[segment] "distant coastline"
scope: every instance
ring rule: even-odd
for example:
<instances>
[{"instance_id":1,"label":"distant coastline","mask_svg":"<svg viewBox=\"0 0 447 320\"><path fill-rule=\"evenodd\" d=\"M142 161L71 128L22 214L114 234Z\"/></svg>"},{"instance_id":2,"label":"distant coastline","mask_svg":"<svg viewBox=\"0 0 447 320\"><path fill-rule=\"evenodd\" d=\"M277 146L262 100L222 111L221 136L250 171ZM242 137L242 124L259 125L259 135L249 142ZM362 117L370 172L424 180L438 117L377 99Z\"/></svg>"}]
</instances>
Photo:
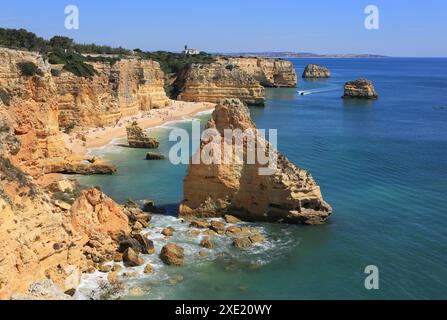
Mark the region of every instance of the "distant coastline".
<instances>
[{"instance_id":1,"label":"distant coastline","mask_svg":"<svg viewBox=\"0 0 447 320\"><path fill-rule=\"evenodd\" d=\"M245 52L238 52L234 53L216 53L220 55L241 56L247 57L248 56L254 56L268 58L389 58L389 56L372 54L319 54L304 52Z\"/></svg>"}]
</instances>

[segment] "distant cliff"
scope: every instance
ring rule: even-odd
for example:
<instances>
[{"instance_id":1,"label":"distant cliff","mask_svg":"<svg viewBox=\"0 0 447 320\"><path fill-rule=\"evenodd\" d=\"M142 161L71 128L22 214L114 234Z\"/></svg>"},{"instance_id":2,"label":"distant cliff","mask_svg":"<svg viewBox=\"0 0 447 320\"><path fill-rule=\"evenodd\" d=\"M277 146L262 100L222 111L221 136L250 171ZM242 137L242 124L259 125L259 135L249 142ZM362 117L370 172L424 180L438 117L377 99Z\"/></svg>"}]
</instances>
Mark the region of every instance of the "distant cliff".
<instances>
[{"instance_id":1,"label":"distant cliff","mask_svg":"<svg viewBox=\"0 0 447 320\"><path fill-rule=\"evenodd\" d=\"M259 82L242 69L230 64L217 62L205 65L194 64L182 71L178 76L175 85L179 92L177 100L197 102L209 102L216 103L225 98L237 98L246 103L252 105L263 105L265 100L265 90Z\"/></svg>"},{"instance_id":2,"label":"distant cliff","mask_svg":"<svg viewBox=\"0 0 447 320\"><path fill-rule=\"evenodd\" d=\"M222 61L237 66L257 80L265 87L297 87L297 76L292 62L286 60L251 57L236 58L234 57L225 57L220 59Z\"/></svg>"},{"instance_id":3,"label":"distant cliff","mask_svg":"<svg viewBox=\"0 0 447 320\"><path fill-rule=\"evenodd\" d=\"M175 86L179 93L177 99L185 101L196 101L217 103L221 100L227 98L237 98L247 104L254 105L263 105L265 101L265 92L264 87L296 87L297 83L297 76L292 63L288 61L281 60L254 58L242 58L220 57L216 63L204 65L198 64L194 64L186 68L178 75Z\"/></svg>"}]
</instances>

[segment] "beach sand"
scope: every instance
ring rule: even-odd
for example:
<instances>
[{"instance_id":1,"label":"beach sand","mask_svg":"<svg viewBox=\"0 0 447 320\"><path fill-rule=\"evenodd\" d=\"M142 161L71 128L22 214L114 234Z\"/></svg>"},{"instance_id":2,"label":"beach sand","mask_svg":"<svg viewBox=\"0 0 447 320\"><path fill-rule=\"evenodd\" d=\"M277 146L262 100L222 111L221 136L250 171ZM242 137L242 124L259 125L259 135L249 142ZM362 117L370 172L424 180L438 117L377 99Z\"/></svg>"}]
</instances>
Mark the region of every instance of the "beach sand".
<instances>
[{"instance_id":1,"label":"beach sand","mask_svg":"<svg viewBox=\"0 0 447 320\"><path fill-rule=\"evenodd\" d=\"M169 121L179 120L184 117L194 115L200 112L212 110L216 105L212 103L200 102L190 102L176 101L172 100L170 106L160 109L154 109L127 117L122 118L115 126L111 127L97 128L78 130L70 134L64 134L66 146L75 154L86 154L89 149L101 147L107 145L114 139L126 136L126 126L135 121L144 129L152 128Z\"/></svg>"}]
</instances>

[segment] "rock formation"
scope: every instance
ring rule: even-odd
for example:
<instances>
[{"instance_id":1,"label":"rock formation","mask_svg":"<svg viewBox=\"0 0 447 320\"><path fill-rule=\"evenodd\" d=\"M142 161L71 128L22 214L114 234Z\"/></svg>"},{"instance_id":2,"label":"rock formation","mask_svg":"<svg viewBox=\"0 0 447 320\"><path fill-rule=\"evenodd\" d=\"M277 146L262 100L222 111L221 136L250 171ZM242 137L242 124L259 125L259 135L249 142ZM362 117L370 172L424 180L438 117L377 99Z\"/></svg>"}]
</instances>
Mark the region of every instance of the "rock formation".
<instances>
[{"instance_id":1,"label":"rock formation","mask_svg":"<svg viewBox=\"0 0 447 320\"><path fill-rule=\"evenodd\" d=\"M307 65L303 73L302 77L305 78L327 78L331 77L331 74L329 70L325 67L318 65L314 64L311 64Z\"/></svg>"},{"instance_id":2,"label":"rock formation","mask_svg":"<svg viewBox=\"0 0 447 320\"><path fill-rule=\"evenodd\" d=\"M165 160L166 158L167 157L163 155L158 153L152 152L148 152L146 156L146 160Z\"/></svg>"},{"instance_id":3,"label":"rock formation","mask_svg":"<svg viewBox=\"0 0 447 320\"><path fill-rule=\"evenodd\" d=\"M176 81L175 85L179 90L178 100L196 102L207 102L216 103L225 98L237 98L249 105L263 105L265 100L265 89L261 86L259 82L242 69L230 64L216 62L211 64L203 65L194 64L182 71Z\"/></svg>"},{"instance_id":4,"label":"rock formation","mask_svg":"<svg viewBox=\"0 0 447 320\"><path fill-rule=\"evenodd\" d=\"M297 77L293 63L287 60L252 57L225 57L220 59L221 62L231 65L237 66L258 81L265 87L297 87Z\"/></svg>"},{"instance_id":5,"label":"rock formation","mask_svg":"<svg viewBox=\"0 0 447 320\"><path fill-rule=\"evenodd\" d=\"M344 94L343 98L352 98L373 99L378 99L378 94L377 94L373 85L370 80L364 79L360 79L358 80L352 81L345 83L344 90Z\"/></svg>"},{"instance_id":6,"label":"rock formation","mask_svg":"<svg viewBox=\"0 0 447 320\"><path fill-rule=\"evenodd\" d=\"M57 91L57 99L59 106L59 122L62 128L72 125L87 127L112 126L122 117L131 115L154 108L161 108L166 106L169 102L164 90L164 75L157 62L148 60L128 59L123 59L112 65L107 62L91 62L98 74L91 78L81 78L64 71L60 76L54 77Z\"/></svg>"},{"instance_id":7,"label":"rock formation","mask_svg":"<svg viewBox=\"0 0 447 320\"><path fill-rule=\"evenodd\" d=\"M134 148L147 148L151 149L158 148L159 146L159 142L153 138L149 137L137 123L134 123L126 128L129 147Z\"/></svg>"},{"instance_id":8,"label":"rock formation","mask_svg":"<svg viewBox=\"0 0 447 320\"><path fill-rule=\"evenodd\" d=\"M218 217L232 214L244 219L254 221L267 221L310 224L321 224L328 219L332 211L331 207L323 200L320 189L309 172L297 167L281 154L277 153L277 165L272 175L259 175L259 169L264 166L257 164L238 163L234 161L229 164L225 164L222 151L221 164L190 164L187 175L184 181L184 199L180 206L179 211L181 216L209 217ZM249 110L238 100L225 100L218 105L213 113L212 118L207 124L207 128L214 128L222 137L225 129L257 130L249 116ZM221 145L212 138L202 141L200 149L194 156L195 160L214 143L221 148L225 147L236 155L235 147L231 142L221 138ZM243 160L247 155L247 148L243 147ZM265 140L259 138L261 144L269 147Z\"/></svg>"},{"instance_id":9,"label":"rock formation","mask_svg":"<svg viewBox=\"0 0 447 320\"><path fill-rule=\"evenodd\" d=\"M172 243L167 243L162 249L160 255L161 260L166 264L168 265L179 266L183 265L184 261L184 249L181 247L177 245Z\"/></svg>"}]
</instances>

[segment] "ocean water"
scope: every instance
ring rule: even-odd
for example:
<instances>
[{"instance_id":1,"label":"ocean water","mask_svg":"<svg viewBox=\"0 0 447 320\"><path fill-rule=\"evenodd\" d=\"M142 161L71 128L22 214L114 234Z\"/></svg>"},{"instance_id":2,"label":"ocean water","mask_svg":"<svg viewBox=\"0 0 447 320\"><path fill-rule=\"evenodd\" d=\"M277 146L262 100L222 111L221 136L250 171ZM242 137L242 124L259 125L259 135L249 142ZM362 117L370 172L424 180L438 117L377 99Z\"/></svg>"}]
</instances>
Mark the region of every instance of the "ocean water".
<instances>
[{"instance_id":1,"label":"ocean water","mask_svg":"<svg viewBox=\"0 0 447 320\"><path fill-rule=\"evenodd\" d=\"M252 118L260 129L278 128L278 149L296 164L310 171L321 187L325 199L333 206L334 212L328 223L322 226L299 226L259 223L249 224L259 229L269 238L267 243L244 252L233 249L228 239L219 237L217 249L209 252L209 258L198 258L200 238L191 238L184 232L178 232L172 240L185 246L187 255L185 267L175 268L163 266L155 256L145 258L155 266L157 272L149 276L139 276L128 281L130 286L135 285L143 289L145 295L137 297L126 294L125 299L424 299L447 299L447 59L297 59L293 61L300 76L307 63L317 63L327 66L334 75L328 80L308 81L300 79L298 89L267 89L267 106L251 108ZM153 217L155 230L149 231L159 250L165 240L156 233L168 224L179 230L188 230L175 216L178 203L181 199L186 166L173 166L167 161L144 161L145 151L112 146L92 151L117 164L119 172L113 176L79 177L83 185L97 185L118 201L152 199L169 209L169 215ZM380 97L377 101L342 100L343 82L363 77L372 80ZM173 143L168 141L168 134L173 127L191 128L191 118L182 122L172 123L150 130L161 142L160 152L166 154ZM365 290L365 269L369 264L379 267L380 290ZM97 274L85 278L83 287L92 289L99 280ZM196 117L204 123L210 116L203 114ZM303 97L297 91L306 91Z\"/></svg>"}]
</instances>

